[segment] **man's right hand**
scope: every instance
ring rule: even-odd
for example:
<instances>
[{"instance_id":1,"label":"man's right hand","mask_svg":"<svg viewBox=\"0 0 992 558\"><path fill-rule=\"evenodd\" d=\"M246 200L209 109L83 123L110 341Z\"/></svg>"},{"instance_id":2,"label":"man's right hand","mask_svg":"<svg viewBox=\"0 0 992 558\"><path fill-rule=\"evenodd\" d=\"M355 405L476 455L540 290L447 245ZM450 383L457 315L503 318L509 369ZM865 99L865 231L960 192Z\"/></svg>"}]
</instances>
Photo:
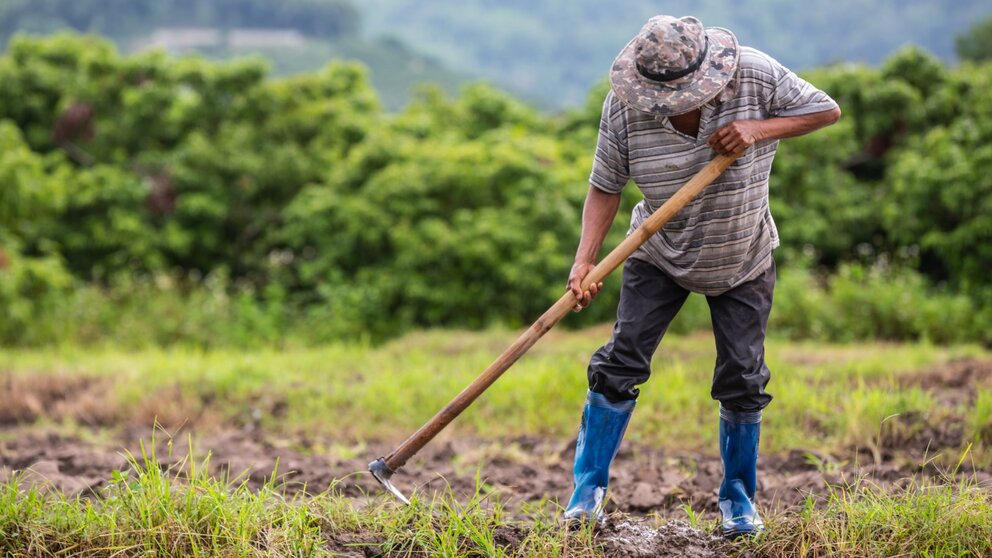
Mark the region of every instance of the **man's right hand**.
<instances>
[{"instance_id":1,"label":"man's right hand","mask_svg":"<svg viewBox=\"0 0 992 558\"><path fill-rule=\"evenodd\" d=\"M587 290L583 291L581 287L581 282L596 265L592 262L580 262L576 261L572 267L568 280L568 289L577 297L577 303L573 310L577 312L588 306L602 288L603 284L602 282L590 284Z\"/></svg>"}]
</instances>

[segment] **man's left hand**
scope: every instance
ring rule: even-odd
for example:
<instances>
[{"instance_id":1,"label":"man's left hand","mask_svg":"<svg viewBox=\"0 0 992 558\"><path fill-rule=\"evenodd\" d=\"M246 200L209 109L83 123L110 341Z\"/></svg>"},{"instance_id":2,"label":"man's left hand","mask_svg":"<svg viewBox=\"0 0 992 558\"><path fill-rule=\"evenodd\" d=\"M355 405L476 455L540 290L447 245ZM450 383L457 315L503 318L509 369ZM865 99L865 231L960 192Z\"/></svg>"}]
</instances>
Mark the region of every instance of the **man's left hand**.
<instances>
[{"instance_id":1,"label":"man's left hand","mask_svg":"<svg viewBox=\"0 0 992 558\"><path fill-rule=\"evenodd\" d=\"M723 126L711 135L707 142L710 147L721 154L731 154L746 149L762 139L762 122L758 120L739 120Z\"/></svg>"}]
</instances>

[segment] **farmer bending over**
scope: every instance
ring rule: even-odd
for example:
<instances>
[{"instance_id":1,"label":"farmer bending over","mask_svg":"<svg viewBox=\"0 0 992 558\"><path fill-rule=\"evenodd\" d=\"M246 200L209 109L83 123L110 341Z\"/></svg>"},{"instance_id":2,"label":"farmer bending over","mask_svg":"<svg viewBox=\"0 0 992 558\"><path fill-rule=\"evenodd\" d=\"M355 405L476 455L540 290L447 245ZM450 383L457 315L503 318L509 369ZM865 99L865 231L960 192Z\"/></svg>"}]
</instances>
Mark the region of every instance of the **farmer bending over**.
<instances>
[{"instance_id":1,"label":"farmer bending over","mask_svg":"<svg viewBox=\"0 0 992 558\"><path fill-rule=\"evenodd\" d=\"M595 258L618 209L623 189L631 178L645 197L632 211L632 231L718 153L744 152L729 169L629 258L624 267L620 300L611 340L593 354L588 367L589 388L577 442L574 469L574 490L565 513L566 520L600 521L611 466L639 393L638 386L649 378L651 359L664 333L691 291L707 296L717 351L711 396L720 402L719 436L724 475L718 496L724 536L731 537L757 532L763 525L754 504L757 454L761 413L773 397L764 390L771 376L764 359L764 341L776 274L772 253L780 241L768 206L768 178L779 139L806 134L837 121L841 112L833 100L764 53L738 44L736 37L724 28L705 28L697 18L652 17L616 58L610 73L611 89L604 102L596 152L583 213L581 239L567 285L578 297L577 311L588 305L602 287L601 282L582 292L580 282L595 266Z\"/></svg>"}]
</instances>

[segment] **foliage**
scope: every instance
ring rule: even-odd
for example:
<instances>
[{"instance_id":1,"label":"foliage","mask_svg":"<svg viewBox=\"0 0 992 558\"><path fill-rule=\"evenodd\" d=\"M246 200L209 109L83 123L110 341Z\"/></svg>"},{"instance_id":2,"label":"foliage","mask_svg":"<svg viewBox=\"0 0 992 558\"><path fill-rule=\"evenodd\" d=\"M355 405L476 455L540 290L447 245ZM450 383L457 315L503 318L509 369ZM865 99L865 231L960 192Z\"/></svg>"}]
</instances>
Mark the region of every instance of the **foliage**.
<instances>
[{"instance_id":1,"label":"foliage","mask_svg":"<svg viewBox=\"0 0 992 558\"><path fill-rule=\"evenodd\" d=\"M946 86L961 93L957 119L937 124L911 140L895 159L891 179L891 204L885 206L884 221L894 241L903 246L918 243L928 272L939 278L946 278L970 287L987 286L992 262L992 163L992 72L962 75Z\"/></svg>"},{"instance_id":2,"label":"foliage","mask_svg":"<svg viewBox=\"0 0 992 558\"><path fill-rule=\"evenodd\" d=\"M560 295L574 250L605 84L596 88L583 108L552 118L486 85L469 86L455 99L428 87L400 115L384 115L360 65L336 63L318 72L270 81L258 61L217 64L195 57L169 58L157 53L121 57L104 41L65 35L44 39L17 38L0 61L0 235L3 246L0 307L12 317L0 330L4 344L131 339L125 343L251 344L253 338L277 344L297 335L314 342L345 336L383 339L415 326L477 327L527 324ZM992 295L984 271L992 267L989 231L992 121L991 70L986 65L948 69L921 50L910 47L875 69L846 65L819 70L809 77L836 97L846 113L840 124L811 136L784 142L771 181L771 204L782 236L780 295L773 328L792 336L837 340L870 338L988 341ZM610 320L619 282L613 277L599 302L567 322L578 325ZM619 243L638 192L630 186L605 246ZM675 330L708 326L704 303L693 301ZM229 331L213 332L210 323L227 323Z\"/></svg>"},{"instance_id":3,"label":"foliage","mask_svg":"<svg viewBox=\"0 0 992 558\"><path fill-rule=\"evenodd\" d=\"M903 339L926 340L939 343L955 343L970 340L992 343L988 328L992 322L992 312L988 307L977 309L969 296L930 289L924 277L913 272L875 267L868 268L856 264L842 266L828 278L819 280L807 270L795 265L780 271L770 328L777 333L797 339L827 339L841 342L862 339L898 340Z\"/></svg>"},{"instance_id":4,"label":"foliage","mask_svg":"<svg viewBox=\"0 0 992 558\"><path fill-rule=\"evenodd\" d=\"M784 142L771 181L772 208L780 227L787 261L812 257L815 264L832 267L843 260L869 262L879 258L918 269L931 278L973 291L988 282L979 272L992 266L987 250L988 236L985 213L990 198L986 179L988 172L988 113L992 106L986 87L992 75L988 67L966 67L952 72L921 50L909 47L888 60L879 70L845 65L812 73L810 78L837 99L845 112L840 124L814 135Z\"/></svg>"},{"instance_id":5,"label":"foliage","mask_svg":"<svg viewBox=\"0 0 992 558\"><path fill-rule=\"evenodd\" d=\"M763 49L793 68L804 69L845 59L877 65L909 39L949 61L954 55L954 36L992 13L982 0L960 0L950 9L940 9L928 0L890 1L842 0L818 7L784 0L711 0L707 2L630 0L614 5L585 1L547 0L543 2L470 0L457 2L410 2L406 0L284 0L277 3L263 0L9 0L0 5L0 49L15 32L47 34L67 29L113 37L123 48L132 48L161 27L201 27L223 31L238 28L296 29L308 37L303 47L268 48L229 46L198 47L198 51L211 57L225 59L252 53L271 59L278 74L316 70L334 58L358 59L370 67L375 86L383 93L383 105L398 111L411 96L411 85L422 81L442 82L452 93L464 79L486 79L545 107L559 109L580 105L588 89L606 74L613 58L647 18L661 11L677 16L694 14L708 25L731 28L745 44ZM978 26L955 43L962 59L977 59L984 48L982 27Z\"/></svg>"},{"instance_id":6,"label":"foliage","mask_svg":"<svg viewBox=\"0 0 992 558\"><path fill-rule=\"evenodd\" d=\"M368 325L396 320L421 325L461 323L475 327L503 319L521 323L540 311L545 302L562 292L561 280L548 281L548 277L564 277L571 264L570 249L582 192L575 187L583 178L553 139L534 132L537 115L485 87L469 88L456 103L432 96L413 106L387 133L374 133L340 165L333 180L309 186L286 209L285 225L278 238L294 253L314 252L314 256L298 267L296 281L301 286L311 285L314 277L332 277L331 283L366 284L375 306ZM334 289L324 302L333 304L341 290Z\"/></svg>"},{"instance_id":7,"label":"foliage","mask_svg":"<svg viewBox=\"0 0 992 558\"><path fill-rule=\"evenodd\" d=\"M427 272L410 280L409 284L353 285L343 279L321 280L312 294L316 301L294 297L285 284L274 282L258 289L218 271L202 279L197 273L142 276L118 274L106 286L78 284L57 256L25 257L13 251L0 278L0 302L9 317L0 327L0 343L7 345L114 345L130 348L183 345L214 347L313 345L344 339L369 338L378 341L409 328L397 316L430 324L429 319L443 311L475 303L475 297L492 297L492 308L482 308L472 315L451 317L441 324L461 323L473 326L507 323L517 327L524 318L509 315L505 306L525 303L517 296L500 297L480 287L464 295L454 280L437 277L450 301L429 292ZM780 269L769 329L773 335L791 338L851 342L874 339L926 341L951 344L972 341L991 343L992 317L988 304L977 306L968 296L931 288L923 277L911 271L844 265L837 274L821 277L797 265ZM709 310L704 297L692 294L668 331L681 334L710 328ZM614 310L617 279L612 279L609 290L589 308L564 320L567 327L606 320ZM391 293L399 299L392 315L381 307ZM429 318L417 318L408 308L423 310ZM541 301L547 303L559 294L556 289ZM375 279L369 270L369 284Z\"/></svg>"},{"instance_id":8,"label":"foliage","mask_svg":"<svg viewBox=\"0 0 992 558\"><path fill-rule=\"evenodd\" d=\"M210 29L216 32L214 45L187 46L180 41L165 48L186 52L195 52L214 59L226 60L259 57L270 61L275 75L288 75L319 70L333 60L355 60L371 68L371 80L381 93L383 105L392 110L399 110L411 97L417 85L424 82L438 83L453 93L466 76L443 67L435 58L415 51L394 36L366 38L359 33L359 12L349 0L294 0L275 2L260 0L170 0L166 1L136 0L89 0L82 2L63 0L16 1L0 5L0 52L17 33L48 34L69 31L92 33L111 38L125 51L160 48L148 40L155 30L178 28ZM275 45L232 43L227 32L241 29L295 30L305 35L303 44Z\"/></svg>"},{"instance_id":9,"label":"foliage","mask_svg":"<svg viewBox=\"0 0 992 558\"><path fill-rule=\"evenodd\" d=\"M972 25L966 32L961 34L955 38L955 49L958 57L964 60L978 62L992 59L992 18L987 18Z\"/></svg>"}]
</instances>

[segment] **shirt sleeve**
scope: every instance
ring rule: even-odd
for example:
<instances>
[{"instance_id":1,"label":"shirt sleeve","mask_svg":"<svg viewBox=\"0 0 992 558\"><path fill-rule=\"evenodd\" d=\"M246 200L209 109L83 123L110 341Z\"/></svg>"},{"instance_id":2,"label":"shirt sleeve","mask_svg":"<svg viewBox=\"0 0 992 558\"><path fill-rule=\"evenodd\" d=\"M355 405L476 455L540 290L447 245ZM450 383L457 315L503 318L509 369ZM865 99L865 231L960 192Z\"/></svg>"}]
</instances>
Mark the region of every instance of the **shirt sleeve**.
<instances>
[{"instance_id":1,"label":"shirt sleeve","mask_svg":"<svg viewBox=\"0 0 992 558\"><path fill-rule=\"evenodd\" d=\"M612 91L606 97L603 107L596 150L590 177L590 184L598 189L608 193L621 193L629 180L628 154L626 130L616 130L621 128L617 111L621 110Z\"/></svg>"},{"instance_id":2,"label":"shirt sleeve","mask_svg":"<svg viewBox=\"0 0 992 558\"><path fill-rule=\"evenodd\" d=\"M768 61L774 81L766 99L768 112L773 116L797 116L830 110L838 107L837 103L828 95L815 87L769 56Z\"/></svg>"}]
</instances>

